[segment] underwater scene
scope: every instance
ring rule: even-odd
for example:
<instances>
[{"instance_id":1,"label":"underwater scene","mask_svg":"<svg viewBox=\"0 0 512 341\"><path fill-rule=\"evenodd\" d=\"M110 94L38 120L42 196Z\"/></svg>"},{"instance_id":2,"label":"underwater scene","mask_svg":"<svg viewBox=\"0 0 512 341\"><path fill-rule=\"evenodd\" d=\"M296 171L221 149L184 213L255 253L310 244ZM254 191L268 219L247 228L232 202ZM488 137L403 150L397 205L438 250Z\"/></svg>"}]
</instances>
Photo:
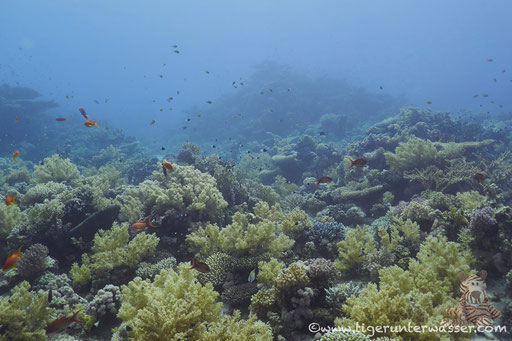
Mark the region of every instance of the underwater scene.
<instances>
[{"instance_id":1,"label":"underwater scene","mask_svg":"<svg viewBox=\"0 0 512 341\"><path fill-rule=\"evenodd\" d=\"M512 2L398 0L382 1L271 1L151 1L19 0L0 3L0 266L0 341L129 341L372 341L512 340L512 37Z\"/></svg>"}]
</instances>

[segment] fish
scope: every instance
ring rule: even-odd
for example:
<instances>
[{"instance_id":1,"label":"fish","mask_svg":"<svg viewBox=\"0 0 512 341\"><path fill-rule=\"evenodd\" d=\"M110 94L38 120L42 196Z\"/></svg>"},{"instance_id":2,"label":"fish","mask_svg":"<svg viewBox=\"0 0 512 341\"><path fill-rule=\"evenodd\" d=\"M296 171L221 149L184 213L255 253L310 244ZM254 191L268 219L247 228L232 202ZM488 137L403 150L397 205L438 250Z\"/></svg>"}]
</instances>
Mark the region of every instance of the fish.
<instances>
[{"instance_id":1,"label":"fish","mask_svg":"<svg viewBox=\"0 0 512 341\"><path fill-rule=\"evenodd\" d=\"M180 93L179 89L178 91L177 89L177 95L181 94Z\"/></svg>"},{"instance_id":2,"label":"fish","mask_svg":"<svg viewBox=\"0 0 512 341\"><path fill-rule=\"evenodd\" d=\"M248 278L248 282L250 282L250 283L254 282L256 275L256 271L254 268L249 274Z\"/></svg>"},{"instance_id":3,"label":"fish","mask_svg":"<svg viewBox=\"0 0 512 341\"><path fill-rule=\"evenodd\" d=\"M479 172L474 175L474 179L479 183L482 183L485 179L485 175L482 173Z\"/></svg>"},{"instance_id":4,"label":"fish","mask_svg":"<svg viewBox=\"0 0 512 341\"><path fill-rule=\"evenodd\" d=\"M15 150L13 153L13 161L16 162L17 162L17 156L18 158L20 154L19 150Z\"/></svg>"},{"instance_id":5,"label":"fish","mask_svg":"<svg viewBox=\"0 0 512 341\"><path fill-rule=\"evenodd\" d=\"M502 69L501 72L504 73L507 71L504 69Z\"/></svg>"},{"instance_id":6,"label":"fish","mask_svg":"<svg viewBox=\"0 0 512 341\"><path fill-rule=\"evenodd\" d=\"M423 102L428 105L432 104L432 102L427 100L428 101Z\"/></svg>"},{"instance_id":7,"label":"fish","mask_svg":"<svg viewBox=\"0 0 512 341\"><path fill-rule=\"evenodd\" d=\"M161 78L163 78L163 75L161 74L158 76Z\"/></svg>"},{"instance_id":8,"label":"fish","mask_svg":"<svg viewBox=\"0 0 512 341\"><path fill-rule=\"evenodd\" d=\"M171 171L175 170L174 169L174 168L171 163L167 162L169 161L164 160L163 162L162 160L162 166L168 170Z\"/></svg>"},{"instance_id":9,"label":"fish","mask_svg":"<svg viewBox=\"0 0 512 341\"><path fill-rule=\"evenodd\" d=\"M362 167L366 165L367 164L367 160L363 158L359 158L355 160L349 159L351 163L351 166L350 164L349 169L355 166L358 167Z\"/></svg>"},{"instance_id":10,"label":"fish","mask_svg":"<svg viewBox=\"0 0 512 341\"><path fill-rule=\"evenodd\" d=\"M19 122L19 117L17 114L15 117L15 122Z\"/></svg>"},{"instance_id":11,"label":"fish","mask_svg":"<svg viewBox=\"0 0 512 341\"><path fill-rule=\"evenodd\" d=\"M317 186L319 186L320 183L329 183L333 181L333 178L326 176L320 178L319 179L315 179L316 185Z\"/></svg>"},{"instance_id":12,"label":"fish","mask_svg":"<svg viewBox=\"0 0 512 341\"><path fill-rule=\"evenodd\" d=\"M214 102L210 101L207 101L208 104L212 104Z\"/></svg>"},{"instance_id":13,"label":"fish","mask_svg":"<svg viewBox=\"0 0 512 341\"><path fill-rule=\"evenodd\" d=\"M195 258L192 258L191 262L192 266L188 269L190 270L194 269L202 273L209 273L210 271L210 270L209 266L205 263L197 261Z\"/></svg>"},{"instance_id":14,"label":"fish","mask_svg":"<svg viewBox=\"0 0 512 341\"><path fill-rule=\"evenodd\" d=\"M172 45L173 48L177 48L179 46L177 45Z\"/></svg>"},{"instance_id":15,"label":"fish","mask_svg":"<svg viewBox=\"0 0 512 341\"><path fill-rule=\"evenodd\" d=\"M472 98L476 98L480 95L476 94L472 96L474 97Z\"/></svg>"},{"instance_id":16,"label":"fish","mask_svg":"<svg viewBox=\"0 0 512 341\"><path fill-rule=\"evenodd\" d=\"M68 118L60 117L56 117L56 121L61 122L62 121L66 121L67 119Z\"/></svg>"},{"instance_id":17,"label":"fish","mask_svg":"<svg viewBox=\"0 0 512 341\"><path fill-rule=\"evenodd\" d=\"M109 98L105 98L104 101L106 104L109 100Z\"/></svg>"},{"instance_id":18,"label":"fish","mask_svg":"<svg viewBox=\"0 0 512 341\"><path fill-rule=\"evenodd\" d=\"M200 116L201 118L201 114L196 114L195 116L199 118Z\"/></svg>"},{"instance_id":19,"label":"fish","mask_svg":"<svg viewBox=\"0 0 512 341\"><path fill-rule=\"evenodd\" d=\"M320 132L319 133L320 136L325 136L325 132L322 131Z\"/></svg>"},{"instance_id":20,"label":"fish","mask_svg":"<svg viewBox=\"0 0 512 341\"><path fill-rule=\"evenodd\" d=\"M5 262L2 268L3 271L7 271L15 267L17 262L20 257L25 257L23 256L25 255L21 254L21 250L23 247L23 245L21 245L16 253L10 255Z\"/></svg>"},{"instance_id":21,"label":"fish","mask_svg":"<svg viewBox=\"0 0 512 341\"><path fill-rule=\"evenodd\" d=\"M85 126L89 128L94 127L98 127L97 122L97 121L86 120L84 123Z\"/></svg>"},{"instance_id":22,"label":"fish","mask_svg":"<svg viewBox=\"0 0 512 341\"><path fill-rule=\"evenodd\" d=\"M99 104L99 101L98 100L94 100L95 103L98 104Z\"/></svg>"},{"instance_id":23,"label":"fish","mask_svg":"<svg viewBox=\"0 0 512 341\"><path fill-rule=\"evenodd\" d=\"M162 146L161 149L162 151L166 150L166 148Z\"/></svg>"},{"instance_id":24,"label":"fish","mask_svg":"<svg viewBox=\"0 0 512 341\"><path fill-rule=\"evenodd\" d=\"M378 87L380 88L378 89L383 90L383 87L381 86Z\"/></svg>"},{"instance_id":25,"label":"fish","mask_svg":"<svg viewBox=\"0 0 512 341\"><path fill-rule=\"evenodd\" d=\"M82 107L80 107L79 110L83 117L87 120L88 120L88 115L86 113L85 109Z\"/></svg>"},{"instance_id":26,"label":"fish","mask_svg":"<svg viewBox=\"0 0 512 341\"><path fill-rule=\"evenodd\" d=\"M155 228L160 226L158 225L152 225L150 221L150 220L149 216L144 222L141 221L133 223L130 227L129 230L130 233L140 233L145 231L149 228Z\"/></svg>"},{"instance_id":27,"label":"fish","mask_svg":"<svg viewBox=\"0 0 512 341\"><path fill-rule=\"evenodd\" d=\"M487 61L489 62L493 62L493 59L492 58L488 58Z\"/></svg>"},{"instance_id":28,"label":"fish","mask_svg":"<svg viewBox=\"0 0 512 341\"><path fill-rule=\"evenodd\" d=\"M493 80L496 84L497 80L496 77L495 79L494 77Z\"/></svg>"},{"instance_id":29,"label":"fish","mask_svg":"<svg viewBox=\"0 0 512 341\"><path fill-rule=\"evenodd\" d=\"M150 124L150 125L154 125L156 122L157 121L153 119Z\"/></svg>"},{"instance_id":30,"label":"fish","mask_svg":"<svg viewBox=\"0 0 512 341\"><path fill-rule=\"evenodd\" d=\"M482 94L482 97L486 97L490 96L486 93Z\"/></svg>"},{"instance_id":31,"label":"fish","mask_svg":"<svg viewBox=\"0 0 512 341\"><path fill-rule=\"evenodd\" d=\"M170 97L166 100L169 102L171 102L173 99L173 97Z\"/></svg>"},{"instance_id":32,"label":"fish","mask_svg":"<svg viewBox=\"0 0 512 341\"><path fill-rule=\"evenodd\" d=\"M174 50L173 52L177 54L181 53L180 52L179 50Z\"/></svg>"},{"instance_id":33,"label":"fish","mask_svg":"<svg viewBox=\"0 0 512 341\"><path fill-rule=\"evenodd\" d=\"M207 70L205 70L206 75L207 74L209 74L211 73Z\"/></svg>"},{"instance_id":34,"label":"fish","mask_svg":"<svg viewBox=\"0 0 512 341\"><path fill-rule=\"evenodd\" d=\"M84 323L84 321L79 320L77 316L80 311L80 310L75 313L74 313L72 317L63 317L55 320L48 324L46 328L46 334L59 333L63 332L66 329L73 323Z\"/></svg>"},{"instance_id":35,"label":"fish","mask_svg":"<svg viewBox=\"0 0 512 341\"><path fill-rule=\"evenodd\" d=\"M12 196L6 196L5 203L8 206L13 205L11 204L17 205L19 204L15 201L15 197L16 198L18 194L16 194Z\"/></svg>"}]
</instances>

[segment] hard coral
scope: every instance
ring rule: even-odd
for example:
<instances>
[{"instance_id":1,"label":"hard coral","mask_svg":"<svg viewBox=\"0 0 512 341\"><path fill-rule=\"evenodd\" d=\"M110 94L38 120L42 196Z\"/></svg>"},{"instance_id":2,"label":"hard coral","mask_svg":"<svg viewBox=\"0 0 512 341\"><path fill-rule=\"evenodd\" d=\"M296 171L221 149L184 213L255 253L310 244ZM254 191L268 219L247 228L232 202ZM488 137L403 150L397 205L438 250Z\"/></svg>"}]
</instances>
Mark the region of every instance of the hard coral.
<instances>
[{"instance_id":1,"label":"hard coral","mask_svg":"<svg viewBox=\"0 0 512 341\"><path fill-rule=\"evenodd\" d=\"M76 185L80 181L81 175L76 166L68 159L62 159L57 153L51 157L45 158L43 164L35 166L33 181L36 183L46 183L51 181L56 182L62 182L71 185Z\"/></svg>"},{"instance_id":2,"label":"hard coral","mask_svg":"<svg viewBox=\"0 0 512 341\"><path fill-rule=\"evenodd\" d=\"M414 168L421 168L427 165L437 157L437 150L434 144L429 140L423 140L419 138L411 136L407 141L399 144L396 148L394 153L385 153L386 160L390 166L391 171L396 172L402 172Z\"/></svg>"},{"instance_id":3,"label":"hard coral","mask_svg":"<svg viewBox=\"0 0 512 341\"><path fill-rule=\"evenodd\" d=\"M45 271L48 265L47 263L48 249L47 247L41 244L32 244L24 253L24 257L19 259L16 265L17 270L20 275L25 278L31 278L39 275Z\"/></svg>"}]
</instances>

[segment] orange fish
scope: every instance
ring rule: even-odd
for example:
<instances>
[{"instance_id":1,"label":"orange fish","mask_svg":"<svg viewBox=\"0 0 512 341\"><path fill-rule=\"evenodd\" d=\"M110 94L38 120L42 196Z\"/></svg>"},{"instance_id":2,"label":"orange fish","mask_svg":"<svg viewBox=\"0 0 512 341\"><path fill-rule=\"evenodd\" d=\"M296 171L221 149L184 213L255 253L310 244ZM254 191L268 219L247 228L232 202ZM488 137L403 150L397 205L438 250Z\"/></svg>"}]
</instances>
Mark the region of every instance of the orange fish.
<instances>
[{"instance_id":1,"label":"orange fish","mask_svg":"<svg viewBox=\"0 0 512 341\"><path fill-rule=\"evenodd\" d=\"M56 121L65 121L68 119L63 117L62 117L58 117L57 116Z\"/></svg>"},{"instance_id":2,"label":"orange fish","mask_svg":"<svg viewBox=\"0 0 512 341\"><path fill-rule=\"evenodd\" d=\"M149 216L144 222L141 221L133 223L130 227L129 230L131 233L140 233L145 231L149 228L155 228L160 226L158 225L152 225L150 221L150 220Z\"/></svg>"},{"instance_id":3,"label":"orange fish","mask_svg":"<svg viewBox=\"0 0 512 341\"><path fill-rule=\"evenodd\" d=\"M163 167L164 167L168 170L173 171L173 168L172 164L164 160L162 163Z\"/></svg>"},{"instance_id":4,"label":"orange fish","mask_svg":"<svg viewBox=\"0 0 512 341\"><path fill-rule=\"evenodd\" d=\"M363 158L359 158L355 160L349 159L351 163L351 166L350 164L349 169L355 166L358 167L362 167L366 165L367 164L367 160Z\"/></svg>"},{"instance_id":5,"label":"orange fish","mask_svg":"<svg viewBox=\"0 0 512 341\"><path fill-rule=\"evenodd\" d=\"M6 205L8 206L14 204L14 205L18 205L17 201L16 203L15 200L15 199L18 194L16 194L12 196L7 196L5 200Z\"/></svg>"},{"instance_id":6,"label":"orange fish","mask_svg":"<svg viewBox=\"0 0 512 341\"><path fill-rule=\"evenodd\" d=\"M19 122L19 117L17 114L15 117L15 121L18 122Z\"/></svg>"},{"instance_id":7,"label":"orange fish","mask_svg":"<svg viewBox=\"0 0 512 341\"><path fill-rule=\"evenodd\" d=\"M98 121L86 120L84 123L85 126L89 128L92 127L98 127L97 122Z\"/></svg>"},{"instance_id":8,"label":"orange fish","mask_svg":"<svg viewBox=\"0 0 512 341\"><path fill-rule=\"evenodd\" d=\"M79 323L84 323L84 321L79 320L77 316L80 311L79 309L72 317L63 317L55 320L49 324L46 328L46 333L49 334L54 333L58 333L62 332L67 328L74 322Z\"/></svg>"},{"instance_id":9,"label":"orange fish","mask_svg":"<svg viewBox=\"0 0 512 341\"><path fill-rule=\"evenodd\" d=\"M209 273L210 271L210 270L209 266L205 263L197 261L194 257L191 261L193 267L189 268L190 270L194 269L202 273Z\"/></svg>"},{"instance_id":10,"label":"orange fish","mask_svg":"<svg viewBox=\"0 0 512 341\"><path fill-rule=\"evenodd\" d=\"M20 154L19 150L15 150L13 153L13 161L16 162L17 162L16 159Z\"/></svg>"},{"instance_id":11,"label":"orange fish","mask_svg":"<svg viewBox=\"0 0 512 341\"><path fill-rule=\"evenodd\" d=\"M83 115L86 120L88 120L88 115L86 113L85 109L82 107L80 107L79 110L82 115Z\"/></svg>"},{"instance_id":12,"label":"orange fish","mask_svg":"<svg viewBox=\"0 0 512 341\"><path fill-rule=\"evenodd\" d=\"M485 179L485 175L482 173L479 172L474 175L474 179L479 183L482 183Z\"/></svg>"},{"instance_id":13,"label":"orange fish","mask_svg":"<svg viewBox=\"0 0 512 341\"><path fill-rule=\"evenodd\" d=\"M318 179L315 179L316 185L317 186L319 186L320 183L329 183L333 181L333 179L331 177L325 176Z\"/></svg>"},{"instance_id":14,"label":"orange fish","mask_svg":"<svg viewBox=\"0 0 512 341\"><path fill-rule=\"evenodd\" d=\"M18 250L17 252L9 256L5 262L2 268L3 271L7 271L15 267L16 264L18 260L18 258L25 256L21 254L21 250L23 246L22 244Z\"/></svg>"}]
</instances>

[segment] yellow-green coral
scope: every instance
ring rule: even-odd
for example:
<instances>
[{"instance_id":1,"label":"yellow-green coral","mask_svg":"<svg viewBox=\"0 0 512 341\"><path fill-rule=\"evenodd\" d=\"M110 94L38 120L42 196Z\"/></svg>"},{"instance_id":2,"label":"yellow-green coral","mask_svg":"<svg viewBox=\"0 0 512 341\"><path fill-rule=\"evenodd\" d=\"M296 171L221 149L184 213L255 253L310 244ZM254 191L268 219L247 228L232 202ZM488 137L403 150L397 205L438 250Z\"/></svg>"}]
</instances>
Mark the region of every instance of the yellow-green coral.
<instances>
[{"instance_id":1,"label":"yellow-green coral","mask_svg":"<svg viewBox=\"0 0 512 341\"><path fill-rule=\"evenodd\" d=\"M272 284L279 273L286 265L282 262L278 261L278 260L274 258L267 262L262 261L258 263L258 267L259 271L257 277L258 282L262 283L269 286Z\"/></svg>"},{"instance_id":2,"label":"yellow-green coral","mask_svg":"<svg viewBox=\"0 0 512 341\"><path fill-rule=\"evenodd\" d=\"M77 284L83 285L87 283L91 278L91 268L90 259L88 255L86 254L82 254L82 265L79 266L78 263L73 263L71 268L70 271L70 275L73 280L74 283Z\"/></svg>"},{"instance_id":3,"label":"yellow-green coral","mask_svg":"<svg viewBox=\"0 0 512 341\"><path fill-rule=\"evenodd\" d=\"M439 156L448 159L453 159L457 158L462 157L466 149L478 148L492 144L495 140L489 139L481 141L469 141L457 143L458 142L446 142L448 143L437 142L433 144L440 149Z\"/></svg>"},{"instance_id":4,"label":"yellow-green coral","mask_svg":"<svg viewBox=\"0 0 512 341\"><path fill-rule=\"evenodd\" d=\"M0 341L33 340L46 340L46 333L45 328L55 310L49 307L48 298L48 294L42 292L36 293L29 290L30 286L28 282L23 282L12 289L10 296L0 298Z\"/></svg>"},{"instance_id":5,"label":"yellow-green coral","mask_svg":"<svg viewBox=\"0 0 512 341\"><path fill-rule=\"evenodd\" d=\"M93 196L92 203L97 210L101 210L111 205L114 201L111 194L113 190L123 185L125 181L121 174L121 172L113 166L102 166L97 172L96 174L87 178L87 182L91 188Z\"/></svg>"},{"instance_id":6,"label":"yellow-green coral","mask_svg":"<svg viewBox=\"0 0 512 341\"><path fill-rule=\"evenodd\" d=\"M173 171L169 171L166 178L162 173L159 164L159 170L153 173L154 180L147 180L136 186L130 186L117 200L121 206L120 216L126 221L132 221L144 215L163 215L167 214L174 215L186 214L192 221L215 221L220 219L222 215L222 210L228 206L221 193L216 187L216 180L211 176L198 170L191 166L184 166L174 165Z\"/></svg>"},{"instance_id":7,"label":"yellow-green coral","mask_svg":"<svg viewBox=\"0 0 512 341\"><path fill-rule=\"evenodd\" d=\"M303 286L309 282L309 277L307 276L306 269L302 264L296 263L292 263L284 270L280 271L274 282L275 288L279 291L285 291L295 286Z\"/></svg>"},{"instance_id":8,"label":"yellow-green coral","mask_svg":"<svg viewBox=\"0 0 512 341\"><path fill-rule=\"evenodd\" d=\"M392 252L396 251L397 247L404 244L409 246L419 243L420 233L420 228L418 224L414 222L409 219L405 220L395 218L394 222L387 228L382 226L378 230L378 235L381 241L382 246L388 251Z\"/></svg>"},{"instance_id":9,"label":"yellow-green coral","mask_svg":"<svg viewBox=\"0 0 512 341\"><path fill-rule=\"evenodd\" d=\"M51 157L45 158L42 164L34 167L33 181L36 183L46 183L50 181L57 182L62 182L68 184L77 184L80 180L81 176L77 167L68 159L63 159L58 155L56 154Z\"/></svg>"},{"instance_id":10,"label":"yellow-green coral","mask_svg":"<svg viewBox=\"0 0 512 341\"><path fill-rule=\"evenodd\" d=\"M29 222L33 224L39 222L47 222L52 221L56 219L60 219L64 214L64 204L60 200L56 199L51 200L36 204L29 209L28 214Z\"/></svg>"},{"instance_id":11,"label":"yellow-green coral","mask_svg":"<svg viewBox=\"0 0 512 341\"><path fill-rule=\"evenodd\" d=\"M232 224L222 229L215 225L209 224L188 235L187 240L190 244L193 251L205 257L217 251L221 251L235 255L260 255L264 253L269 253L278 259L282 252L289 249L294 245L294 241L287 233L294 235L305 229L310 228L312 224L304 212L297 210L285 215L278 204L270 208L267 203L258 203L254 208L255 214L243 214L239 212L235 213Z\"/></svg>"},{"instance_id":12,"label":"yellow-green coral","mask_svg":"<svg viewBox=\"0 0 512 341\"><path fill-rule=\"evenodd\" d=\"M337 325L349 326L354 327L356 322L367 326L388 325L398 326L410 324L415 325L439 326L446 309L457 302L451 297L456 294L459 280L458 272L468 272L472 261L471 255L460 248L458 244L448 241L443 237L438 238L428 237L421 247L416 260L411 260L409 264L409 270L404 270L396 266L381 269L379 287L371 282L357 297L353 296L349 298L343 308L348 317L337 321ZM421 341L440 340L451 340L447 334L433 333L395 333L388 330L383 336L398 337L402 340L412 339Z\"/></svg>"},{"instance_id":13,"label":"yellow-green coral","mask_svg":"<svg viewBox=\"0 0 512 341\"><path fill-rule=\"evenodd\" d=\"M402 142L398 145L393 153L388 152L384 154L392 172L402 172L414 168L421 168L427 165L437 157L437 150L434 144L429 140L425 140L412 136L410 136L407 141Z\"/></svg>"},{"instance_id":14,"label":"yellow-green coral","mask_svg":"<svg viewBox=\"0 0 512 341\"><path fill-rule=\"evenodd\" d=\"M90 259L90 264L87 266L88 258L80 267L75 263L72 267L72 275L75 282L83 284L84 280L88 277L87 272L89 271L95 274L100 274L120 266L126 266L134 268L139 264L141 260L153 253L159 241L159 238L151 234L142 233L138 235L130 241L128 229L128 225L119 225L115 222L110 230L100 230L94 237L92 249L93 253Z\"/></svg>"},{"instance_id":15,"label":"yellow-green coral","mask_svg":"<svg viewBox=\"0 0 512 341\"><path fill-rule=\"evenodd\" d=\"M10 205L8 206L2 203L0 206L0 240L6 238L14 227L19 224L26 221L27 217L25 213L21 211L17 205Z\"/></svg>"},{"instance_id":16,"label":"yellow-green coral","mask_svg":"<svg viewBox=\"0 0 512 341\"><path fill-rule=\"evenodd\" d=\"M456 198L459 202L461 207L464 211L465 212L470 213L475 209L481 207L486 197L480 194L476 191L469 191L467 192L459 192L456 194Z\"/></svg>"},{"instance_id":17,"label":"yellow-green coral","mask_svg":"<svg viewBox=\"0 0 512 341\"><path fill-rule=\"evenodd\" d=\"M283 176L279 175L275 177L274 187L277 193L282 197L284 197L288 195L297 190L297 185L293 183L287 181Z\"/></svg>"},{"instance_id":18,"label":"yellow-green coral","mask_svg":"<svg viewBox=\"0 0 512 341\"><path fill-rule=\"evenodd\" d=\"M339 258L336 262L336 266L341 270L352 270L360 268L366 261L366 257L367 255L376 251L376 246L373 235L368 226L364 226L362 227L358 226L355 228L349 229L345 229L345 239L341 241L337 244L339 254Z\"/></svg>"},{"instance_id":19,"label":"yellow-green coral","mask_svg":"<svg viewBox=\"0 0 512 341\"><path fill-rule=\"evenodd\" d=\"M127 285L122 287L122 303L118 315L130 328L129 336L131 340L162 340L202 340L206 341L221 340L272 340L272 335L269 326L252 318L246 321L240 319L239 313L235 313L233 317L221 313L222 303L216 303L218 293L214 291L211 284L201 285L195 278L196 272L188 270L183 263L176 272L172 270L163 270L160 274L155 276L154 283L137 277Z\"/></svg>"}]
</instances>

